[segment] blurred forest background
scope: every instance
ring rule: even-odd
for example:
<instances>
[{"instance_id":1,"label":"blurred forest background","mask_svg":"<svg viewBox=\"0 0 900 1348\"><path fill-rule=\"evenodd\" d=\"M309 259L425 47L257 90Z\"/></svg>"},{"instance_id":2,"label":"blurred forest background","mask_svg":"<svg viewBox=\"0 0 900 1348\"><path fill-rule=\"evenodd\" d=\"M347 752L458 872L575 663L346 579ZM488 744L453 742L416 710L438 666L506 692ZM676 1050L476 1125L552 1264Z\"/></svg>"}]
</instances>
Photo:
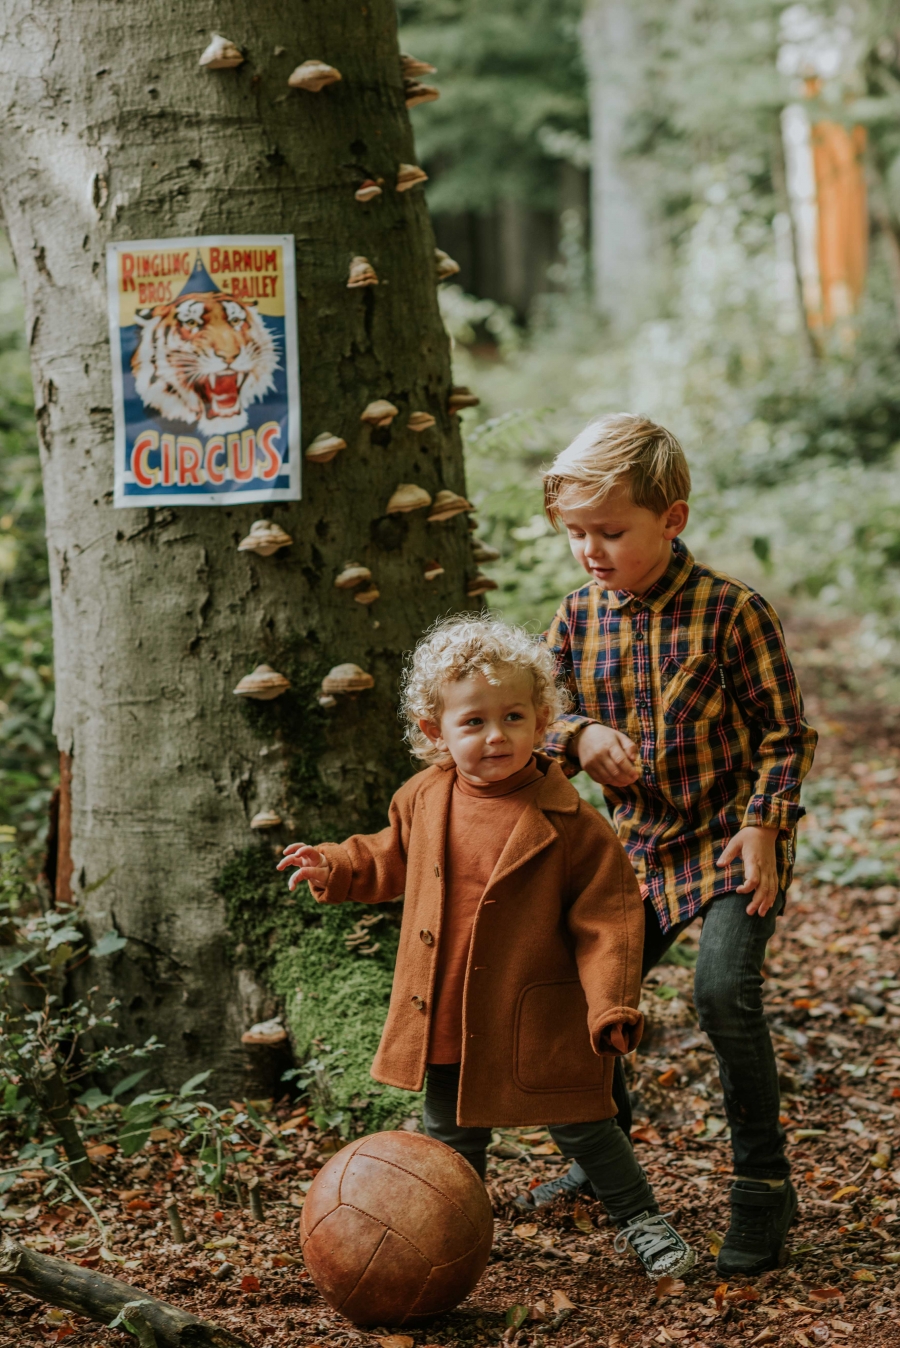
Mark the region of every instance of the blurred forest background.
<instances>
[{"instance_id":1,"label":"blurred forest background","mask_svg":"<svg viewBox=\"0 0 900 1348\"><path fill-rule=\"evenodd\" d=\"M481 407L464 414L470 493L478 506L481 538L501 551L490 601L509 617L539 627L582 576L540 514L539 468L589 419L608 410L644 411L680 435L694 469L694 512L686 541L701 558L753 582L778 604L821 629L822 660L838 661L847 683L885 700L900 686L900 8L887 0L789 6L762 0L398 0L403 49L436 65L441 98L416 112L418 145L439 244L460 263L460 273L441 289L445 321L453 339L456 377L481 395ZM34 855L41 846L57 766L52 736L52 641L33 403L18 288L8 251L0 259L0 833ZM786 108L808 123L841 128L857 150L865 196L866 267L834 313L812 313L802 253L802 212L785 155Z\"/></svg>"}]
</instances>

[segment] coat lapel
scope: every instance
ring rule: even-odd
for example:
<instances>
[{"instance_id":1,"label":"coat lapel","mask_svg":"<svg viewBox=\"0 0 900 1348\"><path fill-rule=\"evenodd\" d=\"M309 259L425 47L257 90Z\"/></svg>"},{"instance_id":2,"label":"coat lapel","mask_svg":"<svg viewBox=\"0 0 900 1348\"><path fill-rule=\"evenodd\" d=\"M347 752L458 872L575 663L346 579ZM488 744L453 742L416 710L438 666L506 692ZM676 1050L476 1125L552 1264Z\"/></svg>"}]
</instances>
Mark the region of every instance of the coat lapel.
<instances>
[{"instance_id":1,"label":"coat lapel","mask_svg":"<svg viewBox=\"0 0 900 1348\"><path fill-rule=\"evenodd\" d=\"M525 807L502 852L485 892L491 889L504 878L524 865L558 838L558 832L544 811L575 814L578 810L580 798L568 781L557 763L551 761L544 778L533 799ZM541 754L538 758L542 765L546 761Z\"/></svg>"}]
</instances>

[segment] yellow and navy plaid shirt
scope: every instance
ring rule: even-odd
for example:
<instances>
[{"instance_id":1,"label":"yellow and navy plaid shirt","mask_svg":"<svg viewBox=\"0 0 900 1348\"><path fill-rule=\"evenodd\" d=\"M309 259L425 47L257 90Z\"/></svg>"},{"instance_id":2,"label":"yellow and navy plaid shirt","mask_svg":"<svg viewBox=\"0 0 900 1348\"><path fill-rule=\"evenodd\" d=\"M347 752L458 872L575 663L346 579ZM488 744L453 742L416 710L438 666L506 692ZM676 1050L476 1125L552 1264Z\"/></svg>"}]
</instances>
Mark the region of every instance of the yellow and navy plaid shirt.
<instances>
[{"instance_id":1,"label":"yellow and navy plaid shirt","mask_svg":"<svg viewBox=\"0 0 900 1348\"><path fill-rule=\"evenodd\" d=\"M642 595L602 590L594 581L565 598L546 636L576 708L549 728L544 751L562 761L569 776L579 771L574 738L591 721L616 728L639 745L641 777L629 788L603 788L617 831L664 931L693 916L715 895L731 891L744 880L740 863L721 869L714 864L728 840L744 825L778 827L777 856L780 887L790 885L801 783L812 764L818 734L804 720L803 703L777 616L762 597L746 585L697 564L683 543L675 540L671 563L662 577Z\"/></svg>"}]
</instances>

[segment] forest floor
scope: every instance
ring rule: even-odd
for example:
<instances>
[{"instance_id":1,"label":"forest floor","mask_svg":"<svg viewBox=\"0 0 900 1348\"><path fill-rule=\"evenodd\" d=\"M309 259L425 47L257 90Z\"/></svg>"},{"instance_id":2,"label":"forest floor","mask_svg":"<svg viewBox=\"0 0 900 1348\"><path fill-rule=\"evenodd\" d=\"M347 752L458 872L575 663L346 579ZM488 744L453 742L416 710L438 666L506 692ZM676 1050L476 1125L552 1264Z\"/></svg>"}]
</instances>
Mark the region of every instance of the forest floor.
<instances>
[{"instance_id":1,"label":"forest floor","mask_svg":"<svg viewBox=\"0 0 900 1348\"><path fill-rule=\"evenodd\" d=\"M256 1223L233 1197L205 1198L175 1136L152 1142L130 1161L112 1148L95 1151L95 1178L88 1192L109 1229L104 1263L90 1215L78 1204L50 1206L40 1200L41 1173L27 1172L6 1197L1 1230L26 1244L113 1274L166 1301L238 1332L254 1345L354 1348L474 1347L504 1339L520 1348L579 1348L676 1344L722 1348L728 1345L900 1345L900 1155L900 1030L900 721L844 683L832 633L827 653L814 630L796 632L811 717L823 735L807 798L801 866L767 964L766 1002L782 1075L783 1113L801 1206L784 1269L726 1286L714 1271L714 1253L727 1226L730 1154L721 1093L709 1043L697 1027L691 1001L693 930L681 947L682 963L661 965L646 982L648 1034L632 1065L637 1150L664 1207L699 1251L698 1267L681 1282L649 1283L630 1256L614 1254L612 1233L599 1202L559 1202L526 1220L516 1219L510 1202L518 1191L561 1170L561 1159L540 1129L504 1130L496 1139L488 1180L497 1218L494 1253L482 1281L458 1310L415 1332L357 1331L325 1305L303 1267L299 1246L300 1208L315 1172L336 1146L280 1106L269 1117L281 1131L279 1143L262 1147L244 1171L261 1177L266 1220ZM0 1344L31 1348L64 1341L73 1348L111 1348L134 1339L0 1289ZM162 1209L176 1197L190 1243L173 1245Z\"/></svg>"}]
</instances>

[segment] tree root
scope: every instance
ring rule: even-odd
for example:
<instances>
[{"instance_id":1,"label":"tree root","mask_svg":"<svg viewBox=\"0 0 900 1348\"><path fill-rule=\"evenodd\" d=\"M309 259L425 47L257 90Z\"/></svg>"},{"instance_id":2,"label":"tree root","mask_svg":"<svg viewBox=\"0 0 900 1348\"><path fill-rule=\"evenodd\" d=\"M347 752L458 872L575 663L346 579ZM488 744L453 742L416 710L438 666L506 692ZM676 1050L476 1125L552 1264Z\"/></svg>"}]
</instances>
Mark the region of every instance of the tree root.
<instances>
[{"instance_id":1,"label":"tree root","mask_svg":"<svg viewBox=\"0 0 900 1348\"><path fill-rule=\"evenodd\" d=\"M131 1320L128 1307L144 1332L138 1334L139 1343L149 1346L154 1341L157 1348L251 1348L247 1341L226 1330L159 1301L129 1284L56 1257L40 1254L21 1245L7 1236L0 1242L0 1283L50 1304L108 1326L124 1310L123 1321Z\"/></svg>"}]
</instances>

